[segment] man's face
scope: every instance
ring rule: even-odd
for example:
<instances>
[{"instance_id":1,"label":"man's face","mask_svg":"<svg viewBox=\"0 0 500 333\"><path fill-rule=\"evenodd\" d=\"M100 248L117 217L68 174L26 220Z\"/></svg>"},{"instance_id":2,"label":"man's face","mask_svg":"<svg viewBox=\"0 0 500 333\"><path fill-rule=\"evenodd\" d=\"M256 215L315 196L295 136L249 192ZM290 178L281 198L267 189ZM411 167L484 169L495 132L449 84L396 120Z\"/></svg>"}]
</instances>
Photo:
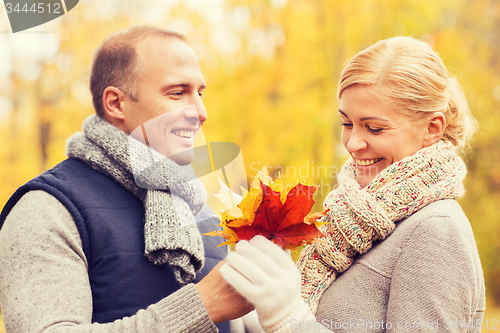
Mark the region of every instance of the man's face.
<instances>
[{"instance_id":1,"label":"man's face","mask_svg":"<svg viewBox=\"0 0 500 333\"><path fill-rule=\"evenodd\" d=\"M134 101L127 97L123 100L122 104L124 115L123 130L127 133L148 144L157 151L181 165L189 164L192 160L193 156L192 150L195 137L207 117L206 110L200 97L205 87L205 83L195 52L185 43L179 39L158 37L154 37L148 37L136 46L138 61L142 70L137 82L139 89L138 101Z\"/></svg>"}]
</instances>

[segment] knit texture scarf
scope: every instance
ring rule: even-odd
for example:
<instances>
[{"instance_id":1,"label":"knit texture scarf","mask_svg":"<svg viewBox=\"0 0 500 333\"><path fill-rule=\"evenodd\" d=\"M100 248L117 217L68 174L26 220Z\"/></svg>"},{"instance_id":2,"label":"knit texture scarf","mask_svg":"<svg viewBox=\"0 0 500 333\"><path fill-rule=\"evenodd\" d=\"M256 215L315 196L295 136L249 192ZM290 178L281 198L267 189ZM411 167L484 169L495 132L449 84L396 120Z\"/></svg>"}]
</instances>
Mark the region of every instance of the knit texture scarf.
<instances>
[{"instance_id":1,"label":"knit texture scarf","mask_svg":"<svg viewBox=\"0 0 500 333\"><path fill-rule=\"evenodd\" d=\"M330 193L325 200L324 207L330 210L322 220L329 223L320 228L326 237L321 237L318 242L311 244L302 251L298 264L302 278L302 296L315 314L320 299L323 293L335 279L338 274L347 270L353 262L353 258L358 254L363 254L370 250L374 241L384 239L392 233L396 222L413 214L428 204L441 199L461 197L464 193L463 182L467 170L460 157L456 154L452 145L443 141L420 150L413 155L394 163L380 172L366 187L362 188L356 181L356 167L352 158L347 161L338 176L339 187Z\"/></svg>"},{"instance_id":2,"label":"knit texture scarf","mask_svg":"<svg viewBox=\"0 0 500 333\"><path fill-rule=\"evenodd\" d=\"M83 132L74 133L67 141L66 152L68 157L78 159L94 169L112 178L143 202L145 211L144 224L145 256L156 265L169 264L173 269L176 279L182 286L192 281L204 263L204 248L202 239L194 218L204 207L207 195L202 183L195 177L192 168L180 166L98 116L92 115L85 120L82 126Z\"/></svg>"}]
</instances>

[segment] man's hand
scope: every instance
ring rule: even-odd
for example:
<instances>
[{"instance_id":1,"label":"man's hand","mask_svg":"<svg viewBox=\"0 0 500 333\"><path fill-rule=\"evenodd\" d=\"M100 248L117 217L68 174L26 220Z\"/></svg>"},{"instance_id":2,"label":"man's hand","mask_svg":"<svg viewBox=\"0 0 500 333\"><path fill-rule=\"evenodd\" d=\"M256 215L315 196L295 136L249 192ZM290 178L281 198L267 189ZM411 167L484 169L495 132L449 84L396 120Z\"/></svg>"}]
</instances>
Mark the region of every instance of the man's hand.
<instances>
[{"instance_id":1,"label":"man's hand","mask_svg":"<svg viewBox=\"0 0 500 333\"><path fill-rule=\"evenodd\" d=\"M214 267L200 282L195 285L201 298L213 322L217 324L217 323L241 317L242 316L253 310L253 305L250 303L229 284L224 280L219 271L220 266L226 262L226 259Z\"/></svg>"},{"instance_id":2,"label":"man's hand","mask_svg":"<svg viewBox=\"0 0 500 333\"><path fill-rule=\"evenodd\" d=\"M235 245L235 250L227 256L227 262L220 269L224 279L249 300L255 307L262 328L267 332L289 332L291 320L295 319L297 322L316 321L315 317L308 306L301 297L301 278L298 268L287 253L271 241L259 235L249 241L241 240Z\"/></svg>"}]
</instances>

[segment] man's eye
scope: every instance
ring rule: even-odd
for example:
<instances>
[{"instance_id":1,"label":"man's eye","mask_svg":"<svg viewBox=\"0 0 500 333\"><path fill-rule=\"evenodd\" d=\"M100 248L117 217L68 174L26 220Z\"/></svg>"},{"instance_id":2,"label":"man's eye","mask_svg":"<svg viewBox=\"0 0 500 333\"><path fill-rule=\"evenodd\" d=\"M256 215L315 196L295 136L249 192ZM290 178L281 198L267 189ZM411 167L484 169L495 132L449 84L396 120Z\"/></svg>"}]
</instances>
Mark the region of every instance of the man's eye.
<instances>
[{"instance_id":1,"label":"man's eye","mask_svg":"<svg viewBox=\"0 0 500 333\"><path fill-rule=\"evenodd\" d=\"M181 96L183 95L183 92L181 91L177 92L172 92L171 95L180 97Z\"/></svg>"}]
</instances>

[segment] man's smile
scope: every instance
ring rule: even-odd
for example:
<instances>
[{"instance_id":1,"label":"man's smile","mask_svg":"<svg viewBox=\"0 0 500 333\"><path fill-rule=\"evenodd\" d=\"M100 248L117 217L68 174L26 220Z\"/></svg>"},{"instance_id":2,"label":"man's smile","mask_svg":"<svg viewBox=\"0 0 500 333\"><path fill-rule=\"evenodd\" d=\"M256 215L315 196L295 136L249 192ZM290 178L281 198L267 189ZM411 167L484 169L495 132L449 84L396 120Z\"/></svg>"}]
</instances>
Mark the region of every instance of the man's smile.
<instances>
[{"instance_id":1,"label":"man's smile","mask_svg":"<svg viewBox=\"0 0 500 333\"><path fill-rule=\"evenodd\" d=\"M171 132L177 136L184 138L191 138L195 136L196 132L192 130L175 130Z\"/></svg>"}]
</instances>

